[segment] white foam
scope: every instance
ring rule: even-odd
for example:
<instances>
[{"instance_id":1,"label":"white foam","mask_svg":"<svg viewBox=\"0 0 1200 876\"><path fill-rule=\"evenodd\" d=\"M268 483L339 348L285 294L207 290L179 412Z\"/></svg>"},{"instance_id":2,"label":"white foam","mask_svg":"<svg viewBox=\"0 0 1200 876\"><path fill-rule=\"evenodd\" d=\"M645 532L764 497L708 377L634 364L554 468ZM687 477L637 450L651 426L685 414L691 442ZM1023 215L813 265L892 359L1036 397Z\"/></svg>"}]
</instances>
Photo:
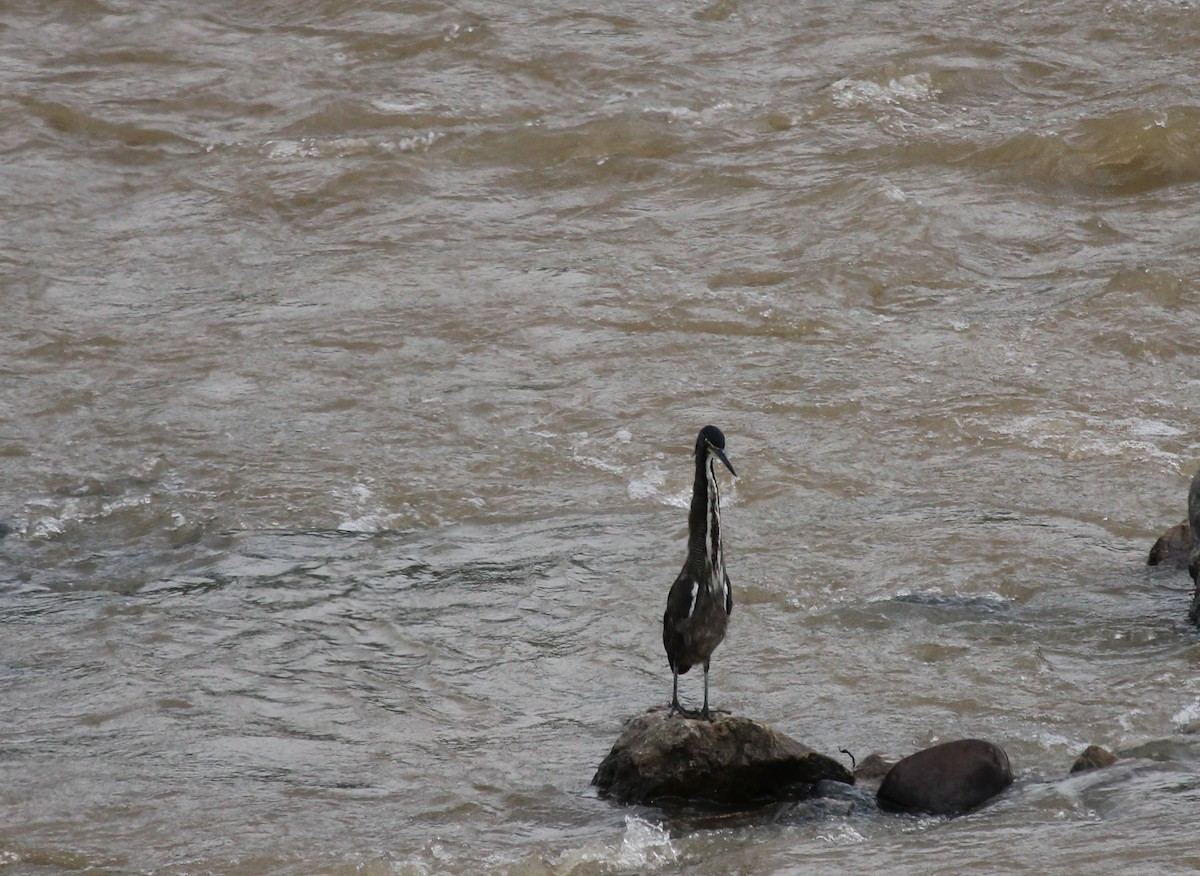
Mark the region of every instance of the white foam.
<instances>
[{"instance_id":1,"label":"white foam","mask_svg":"<svg viewBox=\"0 0 1200 876\"><path fill-rule=\"evenodd\" d=\"M1172 720L1176 727L1181 729L1189 727L1195 724L1200 718L1200 699L1196 699L1190 704L1174 714Z\"/></svg>"},{"instance_id":2,"label":"white foam","mask_svg":"<svg viewBox=\"0 0 1200 876\"><path fill-rule=\"evenodd\" d=\"M1175 437L1185 435L1185 430L1160 421L1140 418L1131 418L1121 421L1131 433L1147 437Z\"/></svg>"},{"instance_id":3,"label":"white foam","mask_svg":"<svg viewBox=\"0 0 1200 876\"><path fill-rule=\"evenodd\" d=\"M294 140L284 139L266 141L263 145L267 158L273 160L290 160L299 158L326 159L380 152L388 154L423 152L444 137L441 132L427 131L413 136L394 139L382 139L362 137L303 138Z\"/></svg>"},{"instance_id":4,"label":"white foam","mask_svg":"<svg viewBox=\"0 0 1200 876\"><path fill-rule=\"evenodd\" d=\"M661 489L665 482L665 473L660 469L654 468L652 469L644 469L642 473L630 479L628 486L628 494L631 499L650 499L661 500Z\"/></svg>"},{"instance_id":5,"label":"white foam","mask_svg":"<svg viewBox=\"0 0 1200 876\"><path fill-rule=\"evenodd\" d=\"M932 100L941 92L933 86L932 78L928 72L922 72L891 79L884 84L870 80L841 79L831 85L833 103L842 109L860 106L898 105Z\"/></svg>"},{"instance_id":6,"label":"white foam","mask_svg":"<svg viewBox=\"0 0 1200 876\"><path fill-rule=\"evenodd\" d=\"M678 853L672 844L668 832L660 826L631 815L626 817L626 826L620 850L614 863L621 869L640 870L656 867L675 862L678 858Z\"/></svg>"},{"instance_id":7,"label":"white foam","mask_svg":"<svg viewBox=\"0 0 1200 876\"><path fill-rule=\"evenodd\" d=\"M1077 739L1071 739L1064 735L1050 730L1043 729L1038 731L1033 734L1034 738L1044 747L1050 749L1063 749L1072 750L1080 747L1082 743Z\"/></svg>"},{"instance_id":8,"label":"white foam","mask_svg":"<svg viewBox=\"0 0 1200 876\"><path fill-rule=\"evenodd\" d=\"M650 107L646 108L647 113L666 115L670 121L700 126L711 124L718 121L726 115L735 107L731 101L720 101L711 106L697 110L681 106L670 106Z\"/></svg>"},{"instance_id":9,"label":"white foam","mask_svg":"<svg viewBox=\"0 0 1200 876\"><path fill-rule=\"evenodd\" d=\"M679 854L672 844L668 833L663 827L627 814L619 848L615 848L611 840L590 842L581 849L567 852L560 856L556 870L563 872L573 872L581 865L599 865L604 872L649 872L677 862Z\"/></svg>"},{"instance_id":10,"label":"white foam","mask_svg":"<svg viewBox=\"0 0 1200 876\"><path fill-rule=\"evenodd\" d=\"M1160 421L1135 418L1112 420L1066 412L1018 417L992 427L995 433L1021 439L1032 448L1058 452L1067 457L1149 458L1176 459L1176 454L1158 447L1157 439L1175 438L1185 434L1184 430Z\"/></svg>"},{"instance_id":11,"label":"white foam","mask_svg":"<svg viewBox=\"0 0 1200 876\"><path fill-rule=\"evenodd\" d=\"M61 535L65 530L65 523L63 519L50 516L39 518L31 522L25 529L27 537L31 539L48 539Z\"/></svg>"},{"instance_id":12,"label":"white foam","mask_svg":"<svg viewBox=\"0 0 1200 876\"><path fill-rule=\"evenodd\" d=\"M369 484L358 482L351 487L348 495L338 491L334 496L350 508L341 512L343 518L336 526L337 530L343 532L365 534L384 532L394 527L397 516L393 510L381 506L374 499L374 492Z\"/></svg>"},{"instance_id":13,"label":"white foam","mask_svg":"<svg viewBox=\"0 0 1200 876\"><path fill-rule=\"evenodd\" d=\"M662 502L672 507L682 508L686 509L690 508L691 499L693 490L690 485L674 495L663 495L659 497Z\"/></svg>"},{"instance_id":14,"label":"white foam","mask_svg":"<svg viewBox=\"0 0 1200 876\"><path fill-rule=\"evenodd\" d=\"M572 448L571 457L576 462L612 474L620 474L624 471L623 467L610 461L583 451L585 447L591 448L597 446L602 447L607 446L608 441L598 441L585 432L571 435Z\"/></svg>"},{"instance_id":15,"label":"white foam","mask_svg":"<svg viewBox=\"0 0 1200 876\"><path fill-rule=\"evenodd\" d=\"M836 826L831 832L824 834L819 834L816 838L834 845L851 845L865 842L866 838L854 828L848 824L844 823Z\"/></svg>"},{"instance_id":16,"label":"white foam","mask_svg":"<svg viewBox=\"0 0 1200 876\"><path fill-rule=\"evenodd\" d=\"M337 530L343 532L365 534L378 533L388 529L388 518L377 514L369 514L358 517L346 519L338 523Z\"/></svg>"},{"instance_id":17,"label":"white foam","mask_svg":"<svg viewBox=\"0 0 1200 876\"><path fill-rule=\"evenodd\" d=\"M374 99L369 102L374 108L382 112L396 114L409 114L420 112L428 111L429 106L426 102L420 101L394 101L382 99Z\"/></svg>"},{"instance_id":18,"label":"white foam","mask_svg":"<svg viewBox=\"0 0 1200 876\"><path fill-rule=\"evenodd\" d=\"M1141 709L1135 708L1125 713L1117 716L1117 722L1126 733L1132 733L1134 729L1134 719L1138 716L1143 714Z\"/></svg>"}]
</instances>

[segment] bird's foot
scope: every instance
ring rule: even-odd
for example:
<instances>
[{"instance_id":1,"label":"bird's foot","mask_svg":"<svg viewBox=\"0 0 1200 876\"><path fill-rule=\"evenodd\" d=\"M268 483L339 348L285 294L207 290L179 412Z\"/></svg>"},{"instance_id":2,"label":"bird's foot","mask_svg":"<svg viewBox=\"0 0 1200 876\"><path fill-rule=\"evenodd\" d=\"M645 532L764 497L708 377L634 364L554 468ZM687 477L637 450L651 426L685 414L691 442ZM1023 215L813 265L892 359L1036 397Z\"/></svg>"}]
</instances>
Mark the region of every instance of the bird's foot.
<instances>
[{"instance_id":1,"label":"bird's foot","mask_svg":"<svg viewBox=\"0 0 1200 876\"><path fill-rule=\"evenodd\" d=\"M705 708L696 710L688 709L677 703L673 703L670 707L668 712L667 719L677 714L685 718L692 720L703 720L711 722L717 719L717 717L731 715L730 711L725 709Z\"/></svg>"},{"instance_id":2,"label":"bird's foot","mask_svg":"<svg viewBox=\"0 0 1200 876\"><path fill-rule=\"evenodd\" d=\"M667 719L677 714L685 718L693 720L703 717L701 711L687 709L677 702L673 702L670 707L668 712Z\"/></svg>"}]
</instances>

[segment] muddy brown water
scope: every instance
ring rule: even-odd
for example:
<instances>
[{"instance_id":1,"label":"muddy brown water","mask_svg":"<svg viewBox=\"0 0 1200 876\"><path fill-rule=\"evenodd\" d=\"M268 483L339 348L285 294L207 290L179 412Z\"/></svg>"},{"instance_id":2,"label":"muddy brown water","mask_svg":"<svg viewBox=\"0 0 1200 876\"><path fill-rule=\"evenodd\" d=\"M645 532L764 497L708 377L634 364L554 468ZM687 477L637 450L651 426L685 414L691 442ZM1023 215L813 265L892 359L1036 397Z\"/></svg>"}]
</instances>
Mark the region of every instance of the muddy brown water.
<instances>
[{"instance_id":1,"label":"muddy brown water","mask_svg":"<svg viewBox=\"0 0 1200 876\"><path fill-rule=\"evenodd\" d=\"M1167 873L1200 867L1190 827L1200 818L1200 635L1185 622L1192 584L1182 571L1144 567L1154 537L1183 518L1187 482L1199 464L1200 8L1193 2L810 3L518 4L64 0L0 7L0 518L12 531L0 541L0 861L6 874L97 873ZM694 433L708 421L723 428L740 478L724 489L726 552L737 605L711 674L714 705L765 720L826 753L909 752L945 739L978 735L1005 746L1018 780L993 806L953 822L823 810L701 826L599 801L587 782L627 717L667 701L671 684L658 633L666 592L682 560ZM1072 759L1092 742L1126 755L1114 768L1067 778Z\"/></svg>"}]
</instances>

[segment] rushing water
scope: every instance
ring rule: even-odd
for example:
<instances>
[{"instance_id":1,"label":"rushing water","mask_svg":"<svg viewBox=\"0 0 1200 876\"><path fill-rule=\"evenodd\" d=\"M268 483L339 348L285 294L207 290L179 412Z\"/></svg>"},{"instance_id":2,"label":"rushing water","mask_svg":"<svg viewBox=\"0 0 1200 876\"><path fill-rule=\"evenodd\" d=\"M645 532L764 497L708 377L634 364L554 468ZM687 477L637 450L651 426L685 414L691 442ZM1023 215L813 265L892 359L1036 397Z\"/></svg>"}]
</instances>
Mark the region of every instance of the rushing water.
<instances>
[{"instance_id":1,"label":"rushing water","mask_svg":"<svg viewBox=\"0 0 1200 876\"><path fill-rule=\"evenodd\" d=\"M0 873L264 873L1168 873L1200 867L1192 830L1200 810L1200 634L1185 621L1192 586L1184 571L1143 565L1154 537L1183 518L1187 481L1200 462L1200 6L1190 0L804 3L727 0L589 7L537 2L15 0L0 7L0 514ZM671 682L659 636L666 591L682 561L695 431L709 421L723 428L740 478L723 489L725 547L737 605L711 674L714 705L766 720L826 753L908 752L951 737L983 736L1007 748L1018 780L995 804L957 821L893 817L836 803L721 821L688 820L598 800L588 782L627 717L667 701ZM1067 777L1072 759L1091 742L1124 755L1111 769Z\"/></svg>"}]
</instances>

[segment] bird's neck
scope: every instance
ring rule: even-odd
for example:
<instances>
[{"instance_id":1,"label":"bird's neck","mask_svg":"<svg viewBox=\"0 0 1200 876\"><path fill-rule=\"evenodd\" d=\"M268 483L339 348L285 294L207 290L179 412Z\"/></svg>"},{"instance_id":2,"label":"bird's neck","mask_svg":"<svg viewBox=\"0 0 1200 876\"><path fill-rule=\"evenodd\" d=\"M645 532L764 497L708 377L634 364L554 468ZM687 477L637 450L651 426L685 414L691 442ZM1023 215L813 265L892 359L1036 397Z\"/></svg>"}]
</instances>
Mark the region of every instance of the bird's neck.
<instances>
[{"instance_id":1,"label":"bird's neck","mask_svg":"<svg viewBox=\"0 0 1200 876\"><path fill-rule=\"evenodd\" d=\"M719 493L713 458L709 453L698 457L689 518L689 563L702 570L709 586L718 589L723 586L724 574L720 524Z\"/></svg>"}]
</instances>

